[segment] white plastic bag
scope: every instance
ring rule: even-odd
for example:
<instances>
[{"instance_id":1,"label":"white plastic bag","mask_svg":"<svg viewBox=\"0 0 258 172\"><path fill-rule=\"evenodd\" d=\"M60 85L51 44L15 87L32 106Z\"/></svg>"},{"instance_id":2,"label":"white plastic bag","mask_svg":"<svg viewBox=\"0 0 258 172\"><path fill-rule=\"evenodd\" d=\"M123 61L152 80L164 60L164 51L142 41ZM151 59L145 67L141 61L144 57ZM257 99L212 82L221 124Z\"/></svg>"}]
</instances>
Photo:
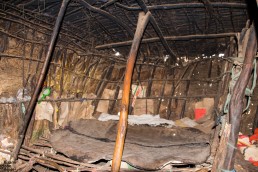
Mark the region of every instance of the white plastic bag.
<instances>
[{"instance_id":1,"label":"white plastic bag","mask_svg":"<svg viewBox=\"0 0 258 172\"><path fill-rule=\"evenodd\" d=\"M53 121L53 117L54 109L52 105L50 104L52 103L46 102L40 102L42 103L38 104L37 103L36 110L35 120L43 120L45 119L51 122Z\"/></svg>"}]
</instances>

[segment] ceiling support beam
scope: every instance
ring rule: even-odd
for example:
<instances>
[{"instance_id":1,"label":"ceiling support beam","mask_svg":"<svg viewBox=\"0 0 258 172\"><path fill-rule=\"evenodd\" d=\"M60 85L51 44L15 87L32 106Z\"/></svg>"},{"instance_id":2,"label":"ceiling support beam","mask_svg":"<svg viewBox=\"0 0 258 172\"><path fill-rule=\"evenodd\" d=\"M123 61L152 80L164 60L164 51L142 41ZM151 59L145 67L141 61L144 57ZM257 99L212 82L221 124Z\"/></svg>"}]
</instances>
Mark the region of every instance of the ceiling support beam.
<instances>
[{"instance_id":1,"label":"ceiling support beam","mask_svg":"<svg viewBox=\"0 0 258 172\"><path fill-rule=\"evenodd\" d=\"M102 9L107 7L117 2L119 0L109 0L109 1L105 3L105 4L100 7Z\"/></svg>"},{"instance_id":2,"label":"ceiling support beam","mask_svg":"<svg viewBox=\"0 0 258 172\"><path fill-rule=\"evenodd\" d=\"M177 3L175 4L166 4L158 5L148 6L146 7L150 10L169 10L174 9L191 8L202 8L206 6L202 3ZM247 7L246 3L238 3L220 2L211 2L210 5L215 8L233 8L246 9ZM125 9L129 11L139 11L143 9L140 7L132 7L124 5L120 3L114 3L119 7Z\"/></svg>"},{"instance_id":3,"label":"ceiling support beam","mask_svg":"<svg viewBox=\"0 0 258 172\"><path fill-rule=\"evenodd\" d=\"M221 38L235 36L236 36L236 33L232 32L228 32L230 33L211 34L202 34L194 35L176 36L170 36L164 37L165 40L170 41L185 41L193 39L204 39ZM133 41L131 39L130 41L126 41L113 43L110 43L96 46L95 48L98 49L117 48L116 47L128 46L131 45ZM159 41L161 39L158 37L153 37L155 38L150 38L142 39L142 42L140 43L150 43Z\"/></svg>"},{"instance_id":4,"label":"ceiling support beam","mask_svg":"<svg viewBox=\"0 0 258 172\"><path fill-rule=\"evenodd\" d=\"M129 36L133 38L134 37L133 33L130 28L129 26L128 26L119 19L115 17L109 13L101 9L95 7L91 5L84 0L81 0L77 2L79 3L86 8L91 11L99 14L109 19L113 22L114 22L124 29L126 30L129 35Z\"/></svg>"},{"instance_id":5,"label":"ceiling support beam","mask_svg":"<svg viewBox=\"0 0 258 172\"><path fill-rule=\"evenodd\" d=\"M28 106L27 111L26 109L25 120L23 126L19 131L19 137L18 142L12 155L15 161L18 157L18 156L21 146L23 143L26 133L29 124L33 113L39 96L42 89L43 84L45 80L48 70L51 60L52 55L55 47L56 41L58 37L60 29L64 16L65 13L70 0L63 0L62 3L61 7L58 14L49 45L44 64L43 65L39 78L37 82L37 85L35 89L32 97Z\"/></svg>"},{"instance_id":6,"label":"ceiling support beam","mask_svg":"<svg viewBox=\"0 0 258 172\"><path fill-rule=\"evenodd\" d=\"M170 56L171 59L172 57L172 62L175 63L176 61L176 55L170 48L167 42L164 38L163 34L159 26L158 25L157 21L155 19L151 13L150 20L150 21L154 29L158 35L162 44L167 52ZM139 5L145 13L149 12L149 10L145 3L144 4L143 0L136 0Z\"/></svg>"},{"instance_id":7,"label":"ceiling support beam","mask_svg":"<svg viewBox=\"0 0 258 172\"><path fill-rule=\"evenodd\" d=\"M83 7L79 7L77 8L76 8L66 13L65 16L66 18L71 15L73 15L80 11Z\"/></svg>"},{"instance_id":8,"label":"ceiling support beam","mask_svg":"<svg viewBox=\"0 0 258 172\"><path fill-rule=\"evenodd\" d=\"M139 15L136 31L134 35L134 37L128 57L125 74L124 78L123 89L122 100L120 108L120 117L118 125L118 129L117 134L115 148L113 156L112 165L112 172L118 172L120 168L122 157L124 147L125 137L127 129L128 119L129 101L130 95L131 83L133 71L140 44L143 34L150 19L151 14L148 11L145 15L142 11Z\"/></svg>"}]
</instances>

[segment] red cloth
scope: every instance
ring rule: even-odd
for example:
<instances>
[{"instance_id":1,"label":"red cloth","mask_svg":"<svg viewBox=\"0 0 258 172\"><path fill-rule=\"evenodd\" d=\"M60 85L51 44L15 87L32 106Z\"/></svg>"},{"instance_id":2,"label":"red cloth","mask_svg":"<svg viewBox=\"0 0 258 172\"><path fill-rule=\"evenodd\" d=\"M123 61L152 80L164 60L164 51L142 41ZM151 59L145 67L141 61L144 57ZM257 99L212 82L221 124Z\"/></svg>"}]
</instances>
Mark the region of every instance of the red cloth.
<instances>
[{"instance_id":1,"label":"red cloth","mask_svg":"<svg viewBox=\"0 0 258 172\"><path fill-rule=\"evenodd\" d=\"M258 134L258 128L256 128L254 132L254 134Z\"/></svg>"},{"instance_id":2,"label":"red cloth","mask_svg":"<svg viewBox=\"0 0 258 172\"><path fill-rule=\"evenodd\" d=\"M252 144L252 141L258 141L258 128L256 128L254 132L254 135L253 135L249 137L249 140Z\"/></svg>"},{"instance_id":3,"label":"red cloth","mask_svg":"<svg viewBox=\"0 0 258 172\"><path fill-rule=\"evenodd\" d=\"M258 161L256 161L254 162L251 163L255 166L258 166Z\"/></svg>"},{"instance_id":4,"label":"red cloth","mask_svg":"<svg viewBox=\"0 0 258 172\"><path fill-rule=\"evenodd\" d=\"M196 121L202 118L202 116L203 118L206 113L206 109L204 108L200 109L195 109L195 119Z\"/></svg>"}]
</instances>

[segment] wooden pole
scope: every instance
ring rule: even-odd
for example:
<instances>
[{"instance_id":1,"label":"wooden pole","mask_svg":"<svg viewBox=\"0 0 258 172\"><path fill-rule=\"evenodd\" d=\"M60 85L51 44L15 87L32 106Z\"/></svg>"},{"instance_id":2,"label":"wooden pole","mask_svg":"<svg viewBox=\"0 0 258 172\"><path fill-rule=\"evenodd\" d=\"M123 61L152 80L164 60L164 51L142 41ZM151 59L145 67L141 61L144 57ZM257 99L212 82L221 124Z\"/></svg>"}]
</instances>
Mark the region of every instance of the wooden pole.
<instances>
[{"instance_id":1,"label":"wooden pole","mask_svg":"<svg viewBox=\"0 0 258 172\"><path fill-rule=\"evenodd\" d=\"M148 83L146 93L146 97L150 97L151 96L151 92L153 80L156 69L156 65L155 67L154 65L151 71L150 76L148 79Z\"/></svg>"},{"instance_id":2,"label":"wooden pole","mask_svg":"<svg viewBox=\"0 0 258 172\"><path fill-rule=\"evenodd\" d=\"M117 82L116 87L116 89L114 97L115 100L111 100L110 103L109 109L108 112L109 114L113 114L114 113L114 109L117 101L120 89L120 85L121 85L123 79L124 79L125 73L123 73L123 74L119 80L120 81L122 81L120 82Z\"/></svg>"},{"instance_id":3,"label":"wooden pole","mask_svg":"<svg viewBox=\"0 0 258 172\"><path fill-rule=\"evenodd\" d=\"M107 86L108 82L112 76L112 74L115 64L116 63L112 62L107 70L107 72L106 72L104 77L102 81L100 81L100 85L96 91L97 98L101 98L105 88ZM99 100L96 100L94 103L95 108L94 109L94 115L96 111L99 103Z\"/></svg>"},{"instance_id":4,"label":"wooden pole","mask_svg":"<svg viewBox=\"0 0 258 172\"><path fill-rule=\"evenodd\" d=\"M175 84L171 89L172 89L171 92L171 96L174 96L174 94L178 86L182 80L188 70L190 66L191 65L187 65L182 72L181 76L179 78ZM170 97L168 104L167 115L167 119L170 119L171 115L171 106L172 100ZM197 63L196 65L198 65Z\"/></svg>"},{"instance_id":5,"label":"wooden pole","mask_svg":"<svg viewBox=\"0 0 258 172\"><path fill-rule=\"evenodd\" d=\"M15 149L13 153L13 157L15 161L16 160L18 156L19 151L24 140L27 129L32 115L37 102L38 97L40 93L49 67L52 55L55 45L59 32L61 24L63 20L66 9L70 0L63 0L54 28L51 38L51 40L48 49L45 61L38 80L37 85L35 89L32 97L28 107L26 111L24 124L22 128L20 129L19 133L19 137L18 142Z\"/></svg>"},{"instance_id":6,"label":"wooden pole","mask_svg":"<svg viewBox=\"0 0 258 172\"><path fill-rule=\"evenodd\" d=\"M161 103L163 99L165 90L166 82L167 84L168 74L168 70L166 69L164 69L165 76L165 80L164 80L161 88L160 97L163 97L161 98L160 98L154 112L156 114L161 114L159 113L160 109ZM146 112L147 114L147 109Z\"/></svg>"},{"instance_id":7,"label":"wooden pole","mask_svg":"<svg viewBox=\"0 0 258 172\"><path fill-rule=\"evenodd\" d=\"M129 26L127 25L122 21L118 18L112 15L106 11L99 8L97 8L91 5L87 2L85 0L81 0L77 2L82 5L84 7L93 12L97 13L102 16L107 18L118 25L119 27L120 25L121 29L125 29L127 33L128 33L130 37L133 37L133 33Z\"/></svg>"},{"instance_id":8,"label":"wooden pole","mask_svg":"<svg viewBox=\"0 0 258 172\"><path fill-rule=\"evenodd\" d=\"M150 21L154 29L159 37L162 44L167 52L171 57L170 57L175 64L176 60L176 55L171 49L169 46L168 42L167 41L164 37L162 32L159 26L158 25L157 21L155 19L151 13L150 17ZM146 5L143 0L136 0L139 5L145 13L150 12L147 6Z\"/></svg>"},{"instance_id":9,"label":"wooden pole","mask_svg":"<svg viewBox=\"0 0 258 172\"><path fill-rule=\"evenodd\" d=\"M128 57L125 75L123 86L123 90L121 107L120 112L120 117L118 125L118 129L116 141L115 148L113 156L112 168L112 172L118 172L120 168L122 157L127 127L128 112L129 104L130 91L132 75L135 62L141 40L145 29L149 21L150 17L150 11L145 14L141 12L139 15L137 26L133 41L130 52Z\"/></svg>"},{"instance_id":10,"label":"wooden pole","mask_svg":"<svg viewBox=\"0 0 258 172\"><path fill-rule=\"evenodd\" d=\"M193 35L175 36L164 36L164 39L167 41L187 41L193 39L207 39L222 38L227 37L236 36L236 33L232 32L227 33L211 34L199 34ZM115 48L118 47L129 46L132 44L132 40L128 40L130 41L125 41L119 42L109 43L101 45L96 46L95 48L100 50L103 49ZM149 43L161 41L159 37L154 37L152 38L148 38L142 39L142 43Z\"/></svg>"},{"instance_id":11,"label":"wooden pole","mask_svg":"<svg viewBox=\"0 0 258 172\"><path fill-rule=\"evenodd\" d=\"M186 80L186 86L184 94L186 96L188 96L190 85L191 81L190 80L191 79L192 75L194 72L198 64L199 63L195 63L192 68L189 72L188 77L189 80L187 82ZM183 100L182 109L179 116L180 119L184 118L185 114L185 112L187 100Z\"/></svg>"},{"instance_id":12,"label":"wooden pole","mask_svg":"<svg viewBox=\"0 0 258 172\"><path fill-rule=\"evenodd\" d=\"M225 144L224 142L226 139L226 135L225 131L221 137L219 137L220 131L222 126L221 125L217 125L214 132L214 135L212 136L213 140L211 146L211 156L215 158L214 159L211 172L212 171L217 171L217 167L224 162L222 162L223 154L224 149L223 149ZM230 75L229 73L225 75L224 75L221 81L219 81L217 95L214 99L214 111L216 112L217 120L220 120L218 115L223 112L224 102L226 101L227 97L228 87L230 79ZM236 45L233 36L230 41L229 47L225 50L224 54L225 54L224 58L235 56L235 50ZM222 73L226 73L228 71L232 68L232 63L229 63L229 61L224 61L224 63L221 68L222 72Z\"/></svg>"},{"instance_id":13,"label":"wooden pole","mask_svg":"<svg viewBox=\"0 0 258 172\"><path fill-rule=\"evenodd\" d=\"M200 8L204 8L205 6L205 4L197 2L192 3L186 2L188 3L181 3L165 4L148 6L146 7L150 10L164 10L181 9ZM247 6L246 3L240 3L222 2L210 2L210 5L214 8L221 8L219 7L227 8L246 9ZM140 7L134 6L127 6L120 3L116 3L116 7L117 6L126 10L131 11L140 11L141 9Z\"/></svg>"},{"instance_id":14,"label":"wooden pole","mask_svg":"<svg viewBox=\"0 0 258 172\"><path fill-rule=\"evenodd\" d=\"M244 107L243 99L245 95L245 90L249 80L253 66L253 62L257 49L257 42L255 30L254 25L252 25L250 29L250 32L249 37L247 41L247 46L245 53L245 57L242 71L234 87L229 107L229 116L230 120L229 121L231 125L231 129L228 140L226 150L225 149L226 155L225 160L222 169L226 170L230 170L234 169L234 164L238 135L240 127L241 116L243 112L243 105Z\"/></svg>"}]
</instances>

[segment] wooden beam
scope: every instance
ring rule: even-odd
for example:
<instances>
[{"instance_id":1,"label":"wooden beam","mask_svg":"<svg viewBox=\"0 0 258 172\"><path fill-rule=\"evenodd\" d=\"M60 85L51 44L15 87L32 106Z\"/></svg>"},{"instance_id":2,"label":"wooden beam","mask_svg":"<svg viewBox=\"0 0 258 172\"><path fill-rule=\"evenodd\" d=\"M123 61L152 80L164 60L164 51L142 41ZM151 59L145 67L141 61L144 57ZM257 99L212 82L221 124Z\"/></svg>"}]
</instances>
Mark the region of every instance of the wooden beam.
<instances>
[{"instance_id":1,"label":"wooden beam","mask_svg":"<svg viewBox=\"0 0 258 172\"><path fill-rule=\"evenodd\" d=\"M115 113L114 108L115 110L115 106L117 102L119 94L120 88L122 86L120 86L124 78L125 73L123 73L123 74L119 80L116 84L114 98L114 100L110 100L110 105L108 111L109 114L113 114Z\"/></svg>"},{"instance_id":2,"label":"wooden beam","mask_svg":"<svg viewBox=\"0 0 258 172\"><path fill-rule=\"evenodd\" d=\"M23 20L29 23L33 26L37 25L41 28L44 28L49 31L52 32L52 29L54 26L53 22L51 22L53 20L57 19L56 18L56 16L52 16L48 14L44 13L41 12L41 13L33 11L30 10L22 7L18 7L11 3L7 1L2 1L4 6L9 9L9 8L15 11L19 14L21 13L25 15L25 19L24 16L16 15L15 14L17 13L8 13L7 17L8 16L12 16L15 18ZM65 35L72 38L70 39L73 39L83 41L87 44L89 44L91 45L92 43L81 39L85 38L80 32L80 35L75 33L73 29L78 29L78 28L69 24L65 22L64 24L65 24L61 31L59 32L63 35ZM31 18L36 19L37 23L33 22L29 20L25 20L27 17L27 19ZM7 14L7 12L5 9L4 14ZM48 27L45 28L46 25L51 27L48 28ZM45 16L42 18L37 16ZM47 19L42 19L45 17L49 18ZM52 20L50 21L49 22L49 19Z\"/></svg>"},{"instance_id":3,"label":"wooden beam","mask_svg":"<svg viewBox=\"0 0 258 172\"><path fill-rule=\"evenodd\" d=\"M83 6L89 10L93 12L95 12L109 19L113 22L114 22L124 29L126 30L130 37L133 37L133 33L130 28L129 26L128 26L119 19L107 12L103 10L92 6L87 2L85 0L81 0L77 2L79 3Z\"/></svg>"},{"instance_id":4,"label":"wooden beam","mask_svg":"<svg viewBox=\"0 0 258 172\"><path fill-rule=\"evenodd\" d=\"M168 77L168 69L163 69L165 75L165 79L163 81L162 87L161 88L160 97L163 97L159 99L158 102L158 103L154 111L155 114L161 114L159 113L161 104L163 99L165 98L163 98L164 96L165 88L167 83ZM146 112L147 114L147 109Z\"/></svg>"},{"instance_id":5,"label":"wooden beam","mask_svg":"<svg viewBox=\"0 0 258 172\"><path fill-rule=\"evenodd\" d=\"M163 34L159 26L158 25L157 21L155 19L151 13L150 20L150 21L154 29L158 35L160 39L160 40L168 54L171 56L172 60L172 62L176 63L176 55L170 48L167 42L164 38ZM150 12L148 8L144 2L143 0L136 0L139 5L145 13Z\"/></svg>"},{"instance_id":6,"label":"wooden beam","mask_svg":"<svg viewBox=\"0 0 258 172\"><path fill-rule=\"evenodd\" d=\"M125 75L123 87L122 102L121 101L120 117L118 125L118 129L115 147L112 164L112 172L118 172L120 168L122 157L125 139L126 132L127 128L127 122L128 116L129 102L131 83L132 75L136 59L136 58L140 44L144 31L149 21L150 17L150 12L145 13L147 14L141 13L139 13L139 16L136 30L130 52L128 58Z\"/></svg>"},{"instance_id":7,"label":"wooden beam","mask_svg":"<svg viewBox=\"0 0 258 172\"><path fill-rule=\"evenodd\" d=\"M201 34L193 35L175 36L166 36L163 38L167 41L185 41L193 39L205 39L222 38L227 37L236 36L236 33L230 32L229 33L211 34ZM110 43L96 46L95 48L98 49L117 48L115 47L129 46L132 44L132 40L128 41L127 41L112 43ZM158 37L153 37L155 38L150 38L142 39L142 42L140 43L148 43L157 42L161 39Z\"/></svg>"},{"instance_id":8,"label":"wooden beam","mask_svg":"<svg viewBox=\"0 0 258 172\"><path fill-rule=\"evenodd\" d=\"M150 70L150 75L148 79L148 84L146 90L146 97L150 97L151 96L151 92L153 80L156 70L156 66L153 66L152 69L148 69Z\"/></svg>"},{"instance_id":9,"label":"wooden beam","mask_svg":"<svg viewBox=\"0 0 258 172\"><path fill-rule=\"evenodd\" d=\"M186 74L190 66L191 65L187 65L181 73L182 73L177 81L174 85L172 84L171 92L171 96L174 96L176 90L178 86L182 80L183 78ZM171 115L171 107L172 99L170 98L168 102L167 117L167 119L170 119ZM196 65L198 65L197 63Z\"/></svg>"},{"instance_id":10,"label":"wooden beam","mask_svg":"<svg viewBox=\"0 0 258 172\"><path fill-rule=\"evenodd\" d=\"M97 98L101 98L103 94L104 90L108 83L108 79L109 81L112 76L112 74L115 64L115 62L112 62L106 72L104 76L102 81L100 81L95 93L97 96ZM99 100L96 100L94 103L94 115L96 111L99 103Z\"/></svg>"},{"instance_id":11,"label":"wooden beam","mask_svg":"<svg viewBox=\"0 0 258 172\"><path fill-rule=\"evenodd\" d=\"M245 91L249 80L251 75L251 72L253 68L253 65L254 57L257 51L257 42L255 30L254 25L252 25L250 29L250 33L248 36L245 54L245 58L243 63L243 67L240 75L234 87L229 107L229 121L231 125L231 129L228 140L227 146L225 151L226 155L224 163L222 167L222 169L228 170L232 170L234 169L234 165L236 150L237 143L240 126L241 116L243 112L243 107L244 105L243 100L245 95Z\"/></svg>"},{"instance_id":12,"label":"wooden beam","mask_svg":"<svg viewBox=\"0 0 258 172\"><path fill-rule=\"evenodd\" d=\"M47 74L51 59L53 53L57 38L59 34L60 29L64 16L66 10L69 2L71 1L69 0L63 0L62 3L60 10L58 14L51 38L44 64L39 77L36 88L35 89L33 95L26 111L24 124L22 128L19 131L19 137L18 142L13 153L13 157L15 161L18 157L18 154L20 150L22 144L24 140L26 132L28 128L28 124L30 123L31 117L32 115L38 99L38 97L41 91L42 87L43 84Z\"/></svg>"},{"instance_id":13,"label":"wooden beam","mask_svg":"<svg viewBox=\"0 0 258 172\"><path fill-rule=\"evenodd\" d=\"M102 8L100 9L105 8L117 2L119 0L110 0L108 1L103 5L99 8Z\"/></svg>"},{"instance_id":14,"label":"wooden beam","mask_svg":"<svg viewBox=\"0 0 258 172\"><path fill-rule=\"evenodd\" d=\"M146 7L150 10L169 10L174 9L191 8L202 8L206 6L202 3L177 3L175 4L166 4L158 5L148 6ZM220 2L214 2L210 3L210 5L215 8L235 8L246 9L247 7L246 3L238 3ZM116 5L117 6L130 11L139 11L142 9L139 7L133 7L124 5L120 3L115 3Z\"/></svg>"},{"instance_id":15,"label":"wooden beam","mask_svg":"<svg viewBox=\"0 0 258 172\"><path fill-rule=\"evenodd\" d=\"M188 77L186 78L190 79L186 82L186 86L184 94L186 96L188 96L189 92L190 85L191 81L190 80L192 76L192 75L197 67L198 63L195 63L189 72ZM182 109L180 113L179 118L181 119L185 117L185 112L187 100L183 100Z\"/></svg>"}]
</instances>

